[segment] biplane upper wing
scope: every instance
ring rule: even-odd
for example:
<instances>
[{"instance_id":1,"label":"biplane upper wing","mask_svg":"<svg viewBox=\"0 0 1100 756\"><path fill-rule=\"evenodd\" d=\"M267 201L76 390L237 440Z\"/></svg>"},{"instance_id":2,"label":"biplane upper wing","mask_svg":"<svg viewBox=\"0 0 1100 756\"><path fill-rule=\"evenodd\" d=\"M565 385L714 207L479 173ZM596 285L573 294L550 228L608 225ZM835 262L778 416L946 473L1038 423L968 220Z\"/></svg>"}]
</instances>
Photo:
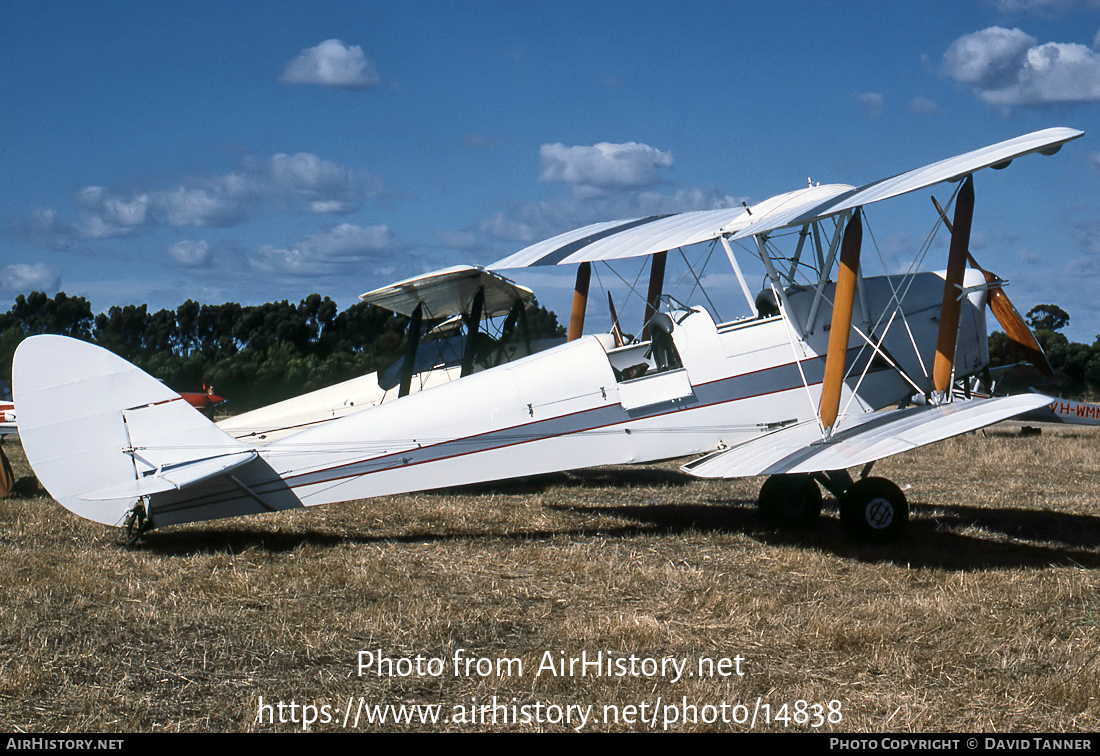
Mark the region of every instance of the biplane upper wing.
<instances>
[{"instance_id":1,"label":"biplane upper wing","mask_svg":"<svg viewBox=\"0 0 1100 756\"><path fill-rule=\"evenodd\" d=\"M564 233L526 248L489 266L492 270L547 265L562 265L645 256L726 236L737 239L787 227L798 226L854 208L953 180L987 167L1004 168L1014 159L1035 152L1052 155L1065 143L1084 135L1081 131L1068 128L1051 128L1015 138L856 188L839 184L814 186L776 196L750 207L688 212L599 223Z\"/></svg>"},{"instance_id":2,"label":"biplane upper wing","mask_svg":"<svg viewBox=\"0 0 1100 756\"><path fill-rule=\"evenodd\" d=\"M1065 143L1083 136L1084 132L1070 128L1058 127L1035 132L989 146L865 185L828 199L813 208L790 207L755 213L753 220L731 237L736 239L784 228L800 226L848 210L923 189L947 181L959 181L969 174L988 167L1003 169L1014 159L1036 152L1053 156Z\"/></svg>"},{"instance_id":3,"label":"biplane upper wing","mask_svg":"<svg viewBox=\"0 0 1100 756\"><path fill-rule=\"evenodd\" d=\"M563 265L600 260L620 259L651 254L712 239L724 228L736 227L735 221L746 214L744 208L726 208L717 210L680 213L598 223L572 230L530 246L489 266L490 270L536 266Z\"/></svg>"},{"instance_id":4,"label":"biplane upper wing","mask_svg":"<svg viewBox=\"0 0 1100 756\"><path fill-rule=\"evenodd\" d=\"M361 295L360 300L406 316L411 316L416 307L423 303L434 318L448 318L465 313L479 287L483 289L485 298L482 318L491 318L508 313L518 299L527 302L535 298L533 291L517 284L504 277L478 266L462 265L436 271L411 278Z\"/></svg>"},{"instance_id":5,"label":"biplane upper wing","mask_svg":"<svg viewBox=\"0 0 1100 756\"><path fill-rule=\"evenodd\" d=\"M799 213L849 192L853 187L839 184L812 187L783 194L769 199L749 211L742 207L680 213L598 223L567 232L528 247L489 266L490 270L537 266L562 265L645 256L714 239L719 236L739 232L761 211L797 208Z\"/></svg>"},{"instance_id":6,"label":"biplane upper wing","mask_svg":"<svg viewBox=\"0 0 1100 756\"><path fill-rule=\"evenodd\" d=\"M975 430L1048 405L1052 400L1036 393L997 398L965 400L939 405L917 406L868 414L851 418L844 429L823 440L816 421L793 425L741 444L706 455L683 466L684 471L698 477L728 478L789 473L808 473L857 467L889 456Z\"/></svg>"}]
</instances>

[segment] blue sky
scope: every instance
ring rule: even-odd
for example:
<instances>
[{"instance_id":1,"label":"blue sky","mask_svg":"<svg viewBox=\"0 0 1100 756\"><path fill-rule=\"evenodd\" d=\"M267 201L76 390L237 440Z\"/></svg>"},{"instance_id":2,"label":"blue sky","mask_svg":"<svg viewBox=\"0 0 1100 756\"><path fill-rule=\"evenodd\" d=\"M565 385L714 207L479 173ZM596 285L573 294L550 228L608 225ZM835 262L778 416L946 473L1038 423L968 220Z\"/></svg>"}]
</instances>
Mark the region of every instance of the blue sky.
<instances>
[{"instance_id":1,"label":"blue sky","mask_svg":"<svg viewBox=\"0 0 1100 756\"><path fill-rule=\"evenodd\" d=\"M1055 302L1071 313L1070 338L1091 343L1100 326L1100 25L1100 0L955 0L923 3L685 2L188 2L4 0L0 13L0 308L33 289L86 296L97 311L132 302L174 308L185 300L252 304L322 293L346 306L364 291L422 272L459 263L487 264L542 238L591 222L760 201L814 181L857 185L1050 125L1087 131L1053 158L1028 157L1005 171L980 173L972 249L983 264L1011 281L1008 292L1023 313L1038 303ZM935 220L924 192L868 209L869 221L888 268L913 257ZM511 272L565 318L573 272ZM730 275L712 263L707 269L721 296L736 296ZM943 267L947 249L941 237L925 267Z\"/></svg>"}]
</instances>

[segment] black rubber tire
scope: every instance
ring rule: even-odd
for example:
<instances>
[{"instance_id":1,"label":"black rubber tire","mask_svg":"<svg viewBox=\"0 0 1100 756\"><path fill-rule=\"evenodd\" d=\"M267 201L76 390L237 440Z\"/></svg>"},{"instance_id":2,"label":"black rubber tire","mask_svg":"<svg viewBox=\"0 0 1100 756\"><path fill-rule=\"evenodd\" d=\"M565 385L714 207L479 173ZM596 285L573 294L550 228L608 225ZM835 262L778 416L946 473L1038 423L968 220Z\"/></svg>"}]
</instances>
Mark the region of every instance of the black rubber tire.
<instances>
[{"instance_id":1,"label":"black rubber tire","mask_svg":"<svg viewBox=\"0 0 1100 756\"><path fill-rule=\"evenodd\" d=\"M790 530L807 529L815 525L820 515L822 500L821 492L816 482L808 475L795 474L791 475L774 475L768 478L763 485L758 496L758 503L763 519L770 527Z\"/></svg>"},{"instance_id":2,"label":"black rubber tire","mask_svg":"<svg viewBox=\"0 0 1100 756\"><path fill-rule=\"evenodd\" d=\"M840 514L842 526L852 536L869 542L883 542L898 539L904 532L908 522L909 510L905 495L894 483L884 478L868 477L856 482L844 493L841 503Z\"/></svg>"}]
</instances>

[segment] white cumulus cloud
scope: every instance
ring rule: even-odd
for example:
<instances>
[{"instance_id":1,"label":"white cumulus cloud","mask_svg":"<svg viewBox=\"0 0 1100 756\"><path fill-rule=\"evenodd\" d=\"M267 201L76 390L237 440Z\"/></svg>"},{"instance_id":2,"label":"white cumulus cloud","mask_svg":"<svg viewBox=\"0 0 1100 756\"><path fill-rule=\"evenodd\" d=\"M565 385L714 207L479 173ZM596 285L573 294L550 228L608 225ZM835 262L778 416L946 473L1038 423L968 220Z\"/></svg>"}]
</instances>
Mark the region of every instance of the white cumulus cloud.
<instances>
[{"instance_id":1,"label":"white cumulus cloud","mask_svg":"<svg viewBox=\"0 0 1100 756\"><path fill-rule=\"evenodd\" d=\"M371 88L379 82L379 76L374 65L365 55L360 46L346 46L339 39L328 39L314 47L303 49L300 54L289 62L282 76L282 81L292 83L315 84L334 88L362 90Z\"/></svg>"},{"instance_id":2,"label":"white cumulus cloud","mask_svg":"<svg viewBox=\"0 0 1100 756\"><path fill-rule=\"evenodd\" d=\"M272 157L270 164L270 175L273 187L303 199L307 204L311 212L323 214L345 214L357 210L362 192L353 172L342 166L309 153L298 153L294 155L278 154Z\"/></svg>"},{"instance_id":3,"label":"white cumulus cloud","mask_svg":"<svg viewBox=\"0 0 1100 756\"><path fill-rule=\"evenodd\" d=\"M14 264L0 268L0 291L10 294L24 294L34 291L55 292L60 286L60 274L48 265L40 264Z\"/></svg>"},{"instance_id":4,"label":"white cumulus cloud","mask_svg":"<svg viewBox=\"0 0 1100 756\"><path fill-rule=\"evenodd\" d=\"M672 167L673 161L672 155L644 144L629 142L624 144L601 143L591 146L566 146L560 143L541 145L540 152L542 170L539 178L544 181L560 181L579 187L613 191L635 189L654 185L660 182L660 169Z\"/></svg>"},{"instance_id":5,"label":"white cumulus cloud","mask_svg":"<svg viewBox=\"0 0 1100 756\"><path fill-rule=\"evenodd\" d=\"M1055 43L1037 44L1037 40L1019 29L989 28L958 38L943 55L943 70L948 76L969 87L986 103L997 107L1030 106L1077 102L1100 102L1100 55L1084 45L1072 43Z\"/></svg>"},{"instance_id":6,"label":"white cumulus cloud","mask_svg":"<svg viewBox=\"0 0 1100 756\"><path fill-rule=\"evenodd\" d=\"M854 100L864 111L868 117L875 120L879 119L882 115L884 103L884 98L883 94L875 92L864 92L853 95Z\"/></svg>"},{"instance_id":7,"label":"white cumulus cloud","mask_svg":"<svg viewBox=\"0 0 1100 756\"><path fill-rule=\"evenodd\" d=\"M207 186L198 187L178 186L174 189L156 194L155 200L157 207L163 214L167 224L176 227L222 227L231 226L243 221L249 217L246 196L237 192L232 186L215 180Z\"/></svg>"},{"instance_id":8,"label":"white cumulus cloud","mask_svg":"<svg viewBox=\"0 0 1100 756\"><path fill-rule=\"evenodd\" d=\"M187 227L228 227L247 222L263 207L273 205L281 211L300 210L313 214L344 215L359 210L364 200L384 194L383 182L364 171L343 166L310 153L278 154L266 160L247 156L238 169L224 174L183 178L171 187L128 193L115 192L97 184L83 187L74 194L73 203L79 215L78 223L68 223L53 209L36 210L29 217L13 219L11 233L43 247L54 249L73 249L83 240L124 237L156 226Z\"/></svg>"},{"instance_id":9,"label":"white cumulus cloud","mask_svg":"<svg viewBox=\"0 0 1100 756\"><path fill-rule=\"evenodd\" d=\"M82 211L83 221L81 229L84 236L90 238L107 238L124 236L132 234L134 230L149 223L151 219L149 213L151 202L149 195L144 193L130 197L123 197L109 193L106 188L99 186L88 186L77 192L75 201Z\"/></svg>"},{"instance_id":10,"label":"white cumulus cloud","mask_svg":"<svg viewBox=\"0 0 1100 756\"><path fill-rule=\"evenodd\" d=\"M385 262L397 249L396 237L386 225L364 227L343 223L325 232L310 235L285 248L279 248L269 245L262 247L249 258L250 265L265 273L277 273L295 276L314 276L337 273L343 271L349 274L362 273L361 267Z\"/></svg>"},{"instance_id":11,"label":"white cumulus cloud","mask_svg":"<svg viewBox=\"0 0 1100 756\"><path fill-rule=\"evenodd\" d=\"M700 210L739 207L746 197L733 197L712 186L677 187L670 194L660 190L660 170L673 166L672 155L644 144L631 142L622 144L602 143L590 146L566 146L559 143L542 145L539 152L542 160L541 180L566 182L574 187L569 196L536 202L518 203L477 223L465 231L460 241L469 248L473 239L483 240L489 247L501 242L507 245L526 244L595 222Z\"/></svg>"},{"instance_id":12,"label":"white cumulus cloud","mask_svg":"<svg viewBox=\"0 0 1100 756\"><path fill-rule=\"evenodd\" d=\"M39 246L50 249L59 250L73 249L81 235L78 229L73 225L63 222L56 211L52 209L39 209L32 211L30 218L17 218L12 221L11 230L14 235Z\"/></svg>"},{"instance_id":13,"label":"white cumulus cloud","mask_svg":"<svg viewBox=\"0 0 1100 756\"><path fill-rule=\"evenodd\" d=\"M928 98L920 96L918 96L911 99L907 105L908 109L912 112L927 117L936 117L942 115L942 110L935 102Z\"/></svg>"},{"instance_id":14,"label":"white cumulus cloud","mask_svg":"<svg viewBox=\"0 0 1100 756\"><path fill-rule=\"evenodd\" d=\"M211 254L209 244L206 240L182 240L170 246L166 251L168 257L184 267L202 267L209 262Z\"/></svg>"}]
</instances>

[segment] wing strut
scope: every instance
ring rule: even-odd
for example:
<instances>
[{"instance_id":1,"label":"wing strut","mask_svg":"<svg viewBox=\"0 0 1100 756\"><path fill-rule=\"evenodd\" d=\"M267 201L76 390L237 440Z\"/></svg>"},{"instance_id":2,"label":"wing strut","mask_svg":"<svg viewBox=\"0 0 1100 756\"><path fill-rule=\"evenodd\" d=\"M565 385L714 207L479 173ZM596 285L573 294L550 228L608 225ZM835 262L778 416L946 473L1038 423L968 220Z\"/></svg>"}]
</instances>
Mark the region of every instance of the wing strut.
<instances>
[{"instance_id":1,"label":"wing strut","mask_svg":"<svg viewBox=\"0 0 1100 756\"><path fill-rule=\"evenodd\" d=\"M756 313L756 305L752 294L749 288L739 264L735 256L728 240L725 236L720 236L720 240L729 261L736 275L737 279L745 297L750 313Z\"/></svg>"},{"instance_id":2,"label":"wing strut","mask_svg":"<svg viewBox=\"0 0 1100 756\"><path fill-rule=\"evenodd\" d=\"M961 306L960 297L967 259L975 199L972 175L968 175L957 196L941 313L936 355L933 370L934 389L942 398L950 387Z\"/></svg>"},{"instance_id":3,"label":"wing strut","mask_svg":"<svg viewBox=\"0 0 1100 756\"><path fill-rule=\"evenodd\" d=\"M849 340L862 240L861 211L857 208L845 228L840 255L827 354L820 404L820 414L822 426L828 436L837 419Z\"/></svg>"},{"instance_id":4,"label":"wing strut","mask_svg":"<svg viewBox=\"0 0 1100 756\"><path fill-rule=\"evenodd\" d=\"M620 347L624 346L625 340L623 335L621 329L616 309L613 300L611 292L607 291L609 309L612 323L612 333L616 347Z\"/></svg>"},{"instance_id":5,"label":"wing strut","mask_svg":"<svg viewBox=\"0 0 1100 756\"><path fill-rule=\"evenodd\" d=\"M815 330L817 316L823 297L825 287L828 281L828 273L831 269L836 256L841 238L841 225L846 225L852 211L843 211L837 218L837 222L829 244L828 257L822 260L819 234L820 230L818 221L814 223L815 239L818 245L819 269L820 273L818 282L816 286L814 299L804 327L804 332L811 333Z\"/></svg>"},{"instance_id":6,"label":"wing strut","mask_svg":"<svg viewBox=\"0 0 1100 756\"><path fill-rule=\"evenodd\" d=\"M651 261L651 272L646 305L644 325L641 340L646 342L650 337L649 323L658 311L660 298L662 292L667 256L667 250L653 255Z\"/></svg>"},{"instance_id":7,"label":"wing strut","mask_svg":"<svg viewBox=\"0 0 1100 756\"><path fill-rule=\"evenodd\" d=\"M474 362L481 319L485 301L485 292L483 286L479 286L471 304L471 311L465 316L466 324L466 342L462 360L460 377L469 376L473 371Z\"/></svg>"},{"instance_id":8,"label":"wing strut","mask_svg":"<svg viewBox=\"0 0 1100 756\"><path fill-rule=\"evenodd\" d=\"M583 330L591 273L591 262L582 262L578 267L574 296L568 332L567 341L577 340L583 334Z\"/></svg>"},{"instance_id":9,"label":"wing strut","mask_svg":"<svg viewBox=\"0 0 1100 756\"><path fill-rule=\"evenodd\" d=\"M399 392L399 397L403 397L409 394L411 389L412 376L415 371L416 354L421 334L423 303L419 303L415 308L410 319L406 334L407 344L406 353L402 368Z\"/></svg>"}]
</instances>

